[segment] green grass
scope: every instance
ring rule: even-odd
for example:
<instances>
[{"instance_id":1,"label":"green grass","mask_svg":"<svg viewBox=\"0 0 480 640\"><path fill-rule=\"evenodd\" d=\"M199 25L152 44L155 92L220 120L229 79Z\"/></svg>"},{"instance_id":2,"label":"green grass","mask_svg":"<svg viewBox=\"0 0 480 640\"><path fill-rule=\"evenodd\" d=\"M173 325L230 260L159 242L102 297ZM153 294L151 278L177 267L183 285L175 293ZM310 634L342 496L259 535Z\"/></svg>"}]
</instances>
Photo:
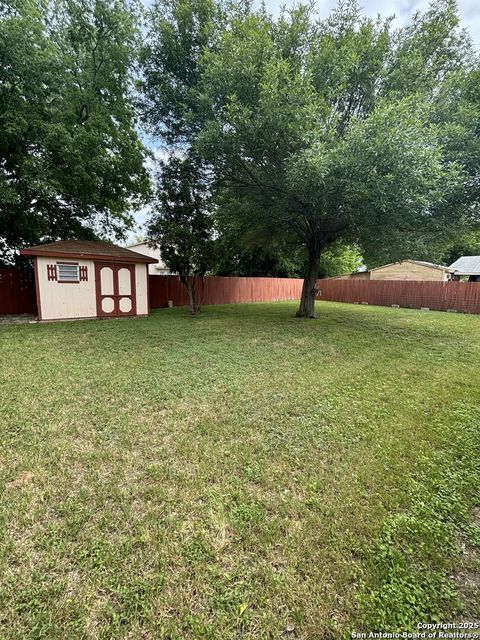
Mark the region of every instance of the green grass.
<instances>
[{"instance_id":1,"label":"green grass","mask_svg":"<svg viewBox=\"0 0 480 640\"><path fill-rule=\"evenodd\" d=\"M417 622L472 619L480 613L478 594L480 391L480 317L320 302L316 322L294 318L295 303L207 307L199 318L188 317L184 309L158 311L148 318L0 327L0 638L5 639L255 639L280 638L321 639L347 637L349 631L415 629Z\"/></svg>"}]
</instances>

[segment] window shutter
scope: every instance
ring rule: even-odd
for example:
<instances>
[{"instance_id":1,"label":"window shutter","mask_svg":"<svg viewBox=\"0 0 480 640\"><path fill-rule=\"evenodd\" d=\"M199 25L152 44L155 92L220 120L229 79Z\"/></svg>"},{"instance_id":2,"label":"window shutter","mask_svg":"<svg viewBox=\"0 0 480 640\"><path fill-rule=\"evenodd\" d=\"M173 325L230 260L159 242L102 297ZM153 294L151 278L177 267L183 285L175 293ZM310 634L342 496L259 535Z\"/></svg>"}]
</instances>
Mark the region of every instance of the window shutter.
<instances>
[{"instance_id":1,"label":"window shutter","mask_svg":"<svg viewBox=\"0 0 480 640\"><path fill-rule=\"evenodd\" d=\"M79 277L80 281L88 281L88 267L86 266L80 266L79 271Z\"/></svg>"},{"instance_id":2,"label":"window shutter","mask_svg":"<svg viewBox=\"0 0 480 640\"><path fill-rule=\"evenodd\" d=\"M57 281L57 272L56 265L48 264L47 267L47 277L48 281Z\"/></svg>"}]
</instances>

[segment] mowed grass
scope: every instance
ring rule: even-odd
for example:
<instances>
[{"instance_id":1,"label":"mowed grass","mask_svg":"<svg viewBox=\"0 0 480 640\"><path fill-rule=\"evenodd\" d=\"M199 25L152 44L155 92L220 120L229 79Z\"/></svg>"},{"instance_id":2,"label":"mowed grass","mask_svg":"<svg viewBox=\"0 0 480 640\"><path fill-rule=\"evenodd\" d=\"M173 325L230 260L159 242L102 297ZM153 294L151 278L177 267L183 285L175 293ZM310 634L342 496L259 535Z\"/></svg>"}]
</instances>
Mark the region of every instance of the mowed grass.
<instances>
[{"instance_id":1,"label":"mowed grass","mask_svg":"<svg viewBox=\"0 0 480 640\"><path fill-rule=\"evenodd\" d=\"M185 309L161 310L146 318L0 327L0 510L0 637L6 639L254 639L275 638L320 639L347 637L351 631L415 629L419 622L472 620L479 616L479 567L480 317L327 303L318 304L319 320L295 319L295 303L206 307L199 318L188 317Z\"/></svg>"}]
</instances>

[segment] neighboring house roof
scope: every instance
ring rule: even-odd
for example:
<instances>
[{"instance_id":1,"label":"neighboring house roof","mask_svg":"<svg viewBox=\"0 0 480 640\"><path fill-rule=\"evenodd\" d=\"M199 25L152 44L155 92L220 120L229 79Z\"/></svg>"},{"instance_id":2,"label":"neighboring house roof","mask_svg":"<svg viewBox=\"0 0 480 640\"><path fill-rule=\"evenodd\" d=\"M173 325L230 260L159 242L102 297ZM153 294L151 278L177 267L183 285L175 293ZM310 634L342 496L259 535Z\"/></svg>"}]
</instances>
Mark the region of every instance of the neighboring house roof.
<instances>
[{"instance_id":1,"label":"neighboring house roof","mask_svg":"<svg viewBox=\"0 0 480 640\"><path fill-rule=\"evenodd\" d=\"M453 272L452 268L447 266L441 265L436 264L424 261L412 260L408 259L406 260L402 260L397 262L391 263L374 268L373 268L368 271L374 271L397 264L401 264L407 262L424 266L436 269L445 270L443 271Z\"/></svg>"},{"instance_id":2,"label":"neighboring house roof","mask_svg":"<svg viewBox=\"0 0 480 640\"><path fill-rule=\"evenodd\" d=\"M148 243L146 241L142 241L140 242L132 243L127 245L127 247L138 247L136 246L148 247Z\"/></svg>"},{"instance_id":3,"label":"neighboring house roof","mask_svg":"<svg viewBox=\"0 0 480 640\"><path fill-rule=\"evenodd\" d=\"M449 266L458 275L480 275L480 256L465 256L460 258Z\"/></svg>"},{"instance_id":4,"label":"neighboring house roof","mask_svg":"<svg viewBox=\"0 0 480 640\"><path fill-rule=\"evenodd\" d=\"M359 276L366 273L370 273L372 271L376 271L388 267L404 263L406 262L420 265L453 273L452 267L445 266L423 261L412 260L408 259L392 263L385 264L375 268L367 269L346 274L343 274L339 276L335 276L332 278L340 278L348 276Z\"/></svg>"},{"instance_id":5,"label":"neighboring house roof","mask_svg":"<svg viewBox=\"0 0 480 640\"><path fill-rule=\"evenodd\" d=\"M84 258L115 262L120 261L130 263L156 263L157 259L110 243L99 241L69 240L64 241L59 241L31 247L20 250L21 255L30 256L44 256L62 258Z\"/></svg>"}]
</instances>

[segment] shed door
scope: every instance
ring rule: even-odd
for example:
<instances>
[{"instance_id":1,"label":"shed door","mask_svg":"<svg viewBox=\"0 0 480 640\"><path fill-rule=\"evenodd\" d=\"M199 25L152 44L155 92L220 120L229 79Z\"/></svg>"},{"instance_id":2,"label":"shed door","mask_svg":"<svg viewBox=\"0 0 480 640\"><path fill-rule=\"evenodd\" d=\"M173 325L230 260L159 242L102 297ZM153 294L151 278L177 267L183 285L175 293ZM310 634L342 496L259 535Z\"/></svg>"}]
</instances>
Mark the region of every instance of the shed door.
<instances>
[{"instance_id":1,"label":"shed door","mask_svg":"<svg viewBox=\"0 0 480 640\"><path fill-rule=\"evenodd\" d=\"M95 275L97 310L97 316L129 316L136 315L135 265L114 263L95 263Z\"/></svg>"}]
</instances>

